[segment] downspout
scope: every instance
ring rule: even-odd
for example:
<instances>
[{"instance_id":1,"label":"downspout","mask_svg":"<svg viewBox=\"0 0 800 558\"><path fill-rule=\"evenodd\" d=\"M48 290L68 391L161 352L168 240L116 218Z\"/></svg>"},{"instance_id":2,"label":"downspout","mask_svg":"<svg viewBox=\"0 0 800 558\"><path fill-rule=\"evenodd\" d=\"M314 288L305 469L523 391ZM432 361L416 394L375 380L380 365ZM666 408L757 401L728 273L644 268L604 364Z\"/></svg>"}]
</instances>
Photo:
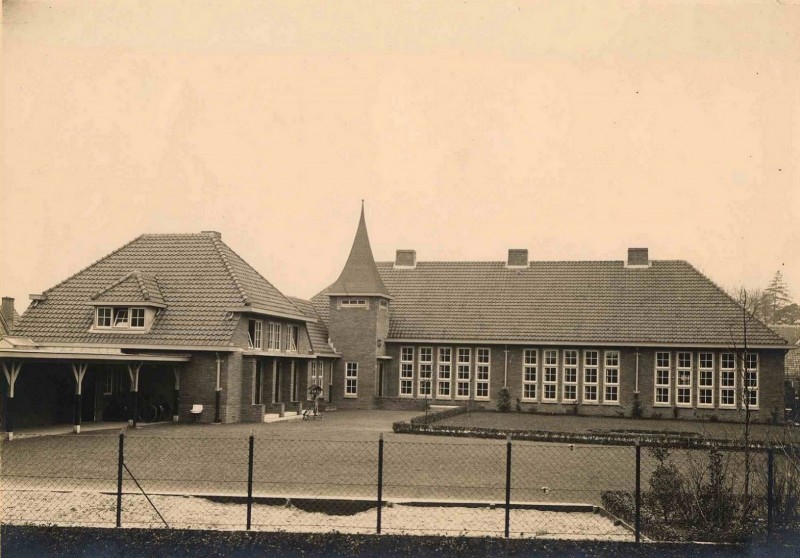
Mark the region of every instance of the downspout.
<instances>
[{"instance_id":1,"label":"downspout","mask_svg":"<svg viewBox=\"0 0 800 558\"><path fill-rule=\"evenodd\" d=\"M507 388L507 384L508 364L508 349L506 344L504 347L504 388Z\"/></svg>"},{"instance_id":2,"label":"downspout","mask_svg":"<svg viewBox=\"0 0 800 558\"><path fill-rule=\"evenodd\" d=\"M221 409L220 410L221 404L221 359L218 352L215 352L216 358L216 381L215 404L215 423L221 423L221 419L220 415Z\"/></svg>"}]
</instances>

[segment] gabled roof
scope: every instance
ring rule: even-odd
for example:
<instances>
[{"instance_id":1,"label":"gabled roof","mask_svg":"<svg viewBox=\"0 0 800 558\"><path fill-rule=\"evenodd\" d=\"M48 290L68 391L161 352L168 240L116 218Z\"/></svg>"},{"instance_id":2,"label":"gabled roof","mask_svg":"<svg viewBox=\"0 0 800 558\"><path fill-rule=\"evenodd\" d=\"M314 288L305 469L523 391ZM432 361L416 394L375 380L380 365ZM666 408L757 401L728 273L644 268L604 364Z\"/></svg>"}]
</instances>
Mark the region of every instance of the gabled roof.
<instances>
[{"instance_id":1,"label":"gabled roof","mask_svg":"<svg viewBox=\"0 0 800 558\"><path fill-rule=\"evenodd\" d=\"M773 330L784 338L789 343L792 350L788 351L785 360L785 375L796 378L800 378L800 325L792 325L774 324L770 326Z\"/></svg>"},{"instance_id":2,"label":"gabled roof","mask_svg":"<svg viewBox=\"0 0 800 558\"><path fill-rule=\"evenodd\" d=\"M238 320L229 319L229 308L255 306L269 312L303 319L304 315L292 302L267 281L218 238L216 233L195 234L144 234L45 292L45 299L30 305L14 334L31 338L38 342L63 343L99 343L129 346L133 345L228 346ZM88 303L94 295L103 291L115 296L116 287L128 294L145 289L150 297L155 297L156 286L166 308L159 313L149 331L135 336L111 332L97 333L89 330L93 320L93 309Z\"/></svg>"},{"instance_id":3,"label":"gabled roof","mask_svg":"<svg viewBox=\"0 0 800 558\"><path fill-rule=\"evenodd\" d=\"M339 356L328 343L329 335L327 326L323 323L311 302L306 300L294 297L289 297L292 302L308 317L317 321L313 322L307 322L306 325L313 351L316 354L327 356Z\"/></svg>"},{"instance_id":4,"label":"gabled roof","mask_svg":"<svg viewBox=\"0 0 800 558\"><path fill-rule=\"evenodd\" d=\"M791 345L800 345L800 325L774 324L770 324L770 328L787 341Z\"/></svg>"},{"instance_id":5,"label":"gabled roof","mask_svg":"<svg viewBox=\"0 0 800 558\"><path fill-rule=\"evenodd\" d=\"M566 343L727 345L741 342L741 310L732 299L696 269L685 261L653 261L649 268L627 269L622 261L530 262L528 269L510 269L502 262L418 262L415 269L396 269L392 262L378 262L377 268L391 295L389 339L514 341L536 343ZM784 345L785 341L759 321L748 325L750 345ZM321 317L327 321L329 310L324 291L311 300Z\"/></svg>"},{"instance_id":6,"label":"gabled roof","mask_svg":"<svg viewBox=\"0 0 800 558\"><path fill-rule=\"evenodd\" d=\"M116 303L125 302L139 302L160 305L164 305L164 300L155 275L135 270L122 277L91 297L91 301L98 302Z\"/></svg>"},{"instance_id":7,"label":"gabled roof","mask_svg":"<svg viewBox=\"0 0 800 558\"><path fill-rule=\"evenodd\" d=\"M380 276L372 252L365 221L364 209L362 204L361 214L355 238L347 261L339 277L329 289L329 295L378 295L388 297L389 293Z\"/></svg>"}]
</instances>

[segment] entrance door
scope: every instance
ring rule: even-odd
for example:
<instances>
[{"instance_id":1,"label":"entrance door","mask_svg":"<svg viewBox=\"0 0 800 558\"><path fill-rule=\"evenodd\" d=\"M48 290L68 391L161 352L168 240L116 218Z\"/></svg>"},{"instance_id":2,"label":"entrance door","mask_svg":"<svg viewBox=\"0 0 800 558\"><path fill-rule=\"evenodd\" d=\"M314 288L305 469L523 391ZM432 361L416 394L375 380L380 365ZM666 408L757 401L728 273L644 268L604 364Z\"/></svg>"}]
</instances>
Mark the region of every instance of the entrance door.
<instances>
[{"instance_id":1,"label":"entrance door","mask_svg":"<svg viewBox=\"0 0 800 558\"><path fill-rule=\"evenodd\" d=\"M376 384L377 390L377 397L384 397L384 379L385 367L383 361L378 361L377 375L378 375Z\"/></svg>"}]
</instances>

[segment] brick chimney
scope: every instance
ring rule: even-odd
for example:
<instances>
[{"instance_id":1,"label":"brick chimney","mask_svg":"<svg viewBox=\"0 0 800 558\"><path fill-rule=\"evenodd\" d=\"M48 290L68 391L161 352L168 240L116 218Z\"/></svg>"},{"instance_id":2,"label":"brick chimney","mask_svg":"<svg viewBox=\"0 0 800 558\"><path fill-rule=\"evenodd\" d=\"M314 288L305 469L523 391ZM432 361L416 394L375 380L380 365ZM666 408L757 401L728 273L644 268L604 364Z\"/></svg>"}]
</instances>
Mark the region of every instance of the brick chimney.
<instances>
[{"instance_id":1,"label":"brick chimney","mask_svg":"<svg viewBox=\"0 0 800 558\"><path fill-rule=\"evenodd\" d=\"M15 308L14 304L15 300L13 297L2 297L2 315L9 329L13 329L14 323L14 314Z\"/></svg>"},{"instance_id":2,"label":"brick chimney","mask_svg":"<svg viewBox=\"0 0 800 558\"><path fill-rule=\"evenodd\" d=\"M529 266L528 253L528 249L508 249L507 268L526 268Z\"/></svg>"},{"instance_id":3,"label":"brick chimney","mask_svg":"<svg viewBox=\"0 0 800 558\"><path fill-rule=\"evenodd\" d=\"M396 259L394 265L395 268L416 268L416 250L396 250Z\"/></svg>"},{"instance_id":4,"label":"brick chimney","mask_svg":"<svg viewBox=\"0 0 800 558\"><path fill-rule=\"evenodd\" d=\"M648 248L629 248L627 260L626 267L649 267L650 263L649 259Z\"/></svg>"}]
</instances>

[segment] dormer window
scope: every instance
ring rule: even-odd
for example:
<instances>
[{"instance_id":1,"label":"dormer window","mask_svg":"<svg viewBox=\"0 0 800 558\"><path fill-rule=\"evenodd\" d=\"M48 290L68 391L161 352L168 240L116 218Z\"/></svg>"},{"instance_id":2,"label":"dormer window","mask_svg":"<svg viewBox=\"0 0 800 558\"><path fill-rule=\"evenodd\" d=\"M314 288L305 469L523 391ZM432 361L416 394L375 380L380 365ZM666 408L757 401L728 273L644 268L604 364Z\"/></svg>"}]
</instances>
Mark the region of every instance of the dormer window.
<instances>
[{"instance_id":1,"label":"dormer window","mask_svg":"<svg viewBox=\"0 0 800 558\"><path fill-rule=\"evenodd\" d=\"M141 307L97 307L96 310L94 327L98 329L123 330L141 330L145 329L146 319L145 308Z\"/></svg>"}]
</instances>

